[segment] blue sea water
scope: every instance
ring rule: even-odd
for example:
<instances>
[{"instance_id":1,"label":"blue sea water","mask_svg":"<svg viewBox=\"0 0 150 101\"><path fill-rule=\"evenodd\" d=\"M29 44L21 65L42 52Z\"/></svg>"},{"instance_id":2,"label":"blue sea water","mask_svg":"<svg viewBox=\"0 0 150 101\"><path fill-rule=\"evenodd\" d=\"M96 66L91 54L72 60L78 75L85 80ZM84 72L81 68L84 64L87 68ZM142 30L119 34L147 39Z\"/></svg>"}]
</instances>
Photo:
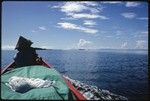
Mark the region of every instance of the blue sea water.
<instances>
[{"instance_id":1,"label":"blue sea water","mask_svg":"<svg viewBox=\"0 0 150 101\"><path fill-rule=\"evenodd\" d=\"M38 55L48 62L48 63L53 65L57 70L63 74L67 75L73 79L75 79L83 82L88 84L97 86L102 89L106 89L112 92L120 95L125 96L129 99L134 100L145 100L147 99L148 91L148 52L146 51L126 50L125 51L119 50L39 50L41 51L37 51ZM16 53L16 51L4 50L2 52L2 64L1 68L6 66L12 61L14 56Z\"/></svg>"}]
</instances>

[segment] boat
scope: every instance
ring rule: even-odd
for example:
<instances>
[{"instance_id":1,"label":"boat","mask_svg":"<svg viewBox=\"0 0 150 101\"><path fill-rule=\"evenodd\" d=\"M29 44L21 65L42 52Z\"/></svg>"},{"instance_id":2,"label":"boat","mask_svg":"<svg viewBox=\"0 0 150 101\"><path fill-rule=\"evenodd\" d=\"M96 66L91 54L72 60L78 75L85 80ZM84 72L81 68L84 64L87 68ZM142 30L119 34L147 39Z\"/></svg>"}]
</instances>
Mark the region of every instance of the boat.
<instances>
[{"instance_id":1,"label":"boat","mask_svg":"<svg viewBox=\"0 0 150 101\"><path fill-rule=\"evenodd\" d=\"M86 98L75 88L69 80L62 76L64 75L60 74L64 80L64 81L68 87L71 92L74 96L76 100L86 100ZM15 70L15 62L14 61L12 62L7 66L3 69L1 71L1 75L2 75L8 72ZM45 61L42 59L41 58L40 65L43 67L45 67L49 69L54 69L57 70L52 66L54 65L49 64ZM51 100L50 98L49 100Z\"/></svg>"},{"instance_id":2,"label":"boat","mask_svg":"<svg viewBox=\"0 0 150 101\"><path fill-rule=\"evenodd\" d=\"M19 68L13 60L11 63L1 70L1 98L5 100L54 100L127 100L127 98L111 93L110 92L106 90L102 90L95 86L88 85L76 80L74 80L60 73L50 64L43 59L38 57L38 61L36 61L34 65L28 64L23 61L24 65L21 65ZM31 41L26 39L21 36L16 46L17 48L21 39L23 42L27 42L29 46L33 43ZM36 48L34 49L40 50L40 48ZM30 57L26 58L27 59ZM28 66L23 66L26 65Z\"/></svg>"}]
</instances>

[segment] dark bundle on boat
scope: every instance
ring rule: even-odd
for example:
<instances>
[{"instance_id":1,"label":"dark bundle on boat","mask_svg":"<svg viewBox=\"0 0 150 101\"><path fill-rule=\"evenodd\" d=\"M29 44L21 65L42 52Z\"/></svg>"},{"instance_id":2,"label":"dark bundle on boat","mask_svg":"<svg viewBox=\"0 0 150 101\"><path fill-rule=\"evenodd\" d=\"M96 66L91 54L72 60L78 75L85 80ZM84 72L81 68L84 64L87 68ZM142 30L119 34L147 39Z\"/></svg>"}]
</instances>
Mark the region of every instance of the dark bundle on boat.
<instances>
[{"instance_id":1,"label":"dark bundle on boat","mask_svg":"<svg viewBox=\"0 0 150 101\"><path fill-rule=\"evenodd\" d=\"M33 42L21 36L20 36L16 46L15 49L17 49L19 51L20 50L22 50L27 49L32 47L30 46L34 43Z\"/></svg>"},{"instance_id":2,"label":"dark bundle on boat","mask_svg":"<svg viewBox=\"0 0 150 101\"><path fill-rule=\"evenodd\" d=\"M30 46L34 43L29 40L21 36L20 36L16 46L15 49L19 50L18 51L18 52L15 57L14 59L15 61L16 66L19 67L33 65L37 65L36 59L37 61L38 57L38 56L36 52L35 48L34 48Z\"/></svg>"}]
</instances>

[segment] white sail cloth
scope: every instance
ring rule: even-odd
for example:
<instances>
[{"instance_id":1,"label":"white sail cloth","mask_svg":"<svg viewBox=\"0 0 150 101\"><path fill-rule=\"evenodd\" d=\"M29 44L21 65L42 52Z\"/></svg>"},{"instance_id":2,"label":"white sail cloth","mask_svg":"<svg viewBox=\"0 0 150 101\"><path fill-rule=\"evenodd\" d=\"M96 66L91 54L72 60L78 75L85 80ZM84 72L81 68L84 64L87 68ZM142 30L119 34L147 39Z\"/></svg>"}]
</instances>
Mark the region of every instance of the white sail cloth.
<instances>
[{"instance_id":1,"label":"white sail cloth","mask_svg":"<svg viewBox=\"0 0 150 101\"><path fill-rule=\"evenodd\" d=\"M55 82L55 81L48 80L44 80L37 78L32 78L20 77L14 76L10 78L8 83L5 84L10 87L13 91L16 91L22 93L29 91L30 89L37 88L44 88L52 86Z\"/></svg>"}]
</instances>

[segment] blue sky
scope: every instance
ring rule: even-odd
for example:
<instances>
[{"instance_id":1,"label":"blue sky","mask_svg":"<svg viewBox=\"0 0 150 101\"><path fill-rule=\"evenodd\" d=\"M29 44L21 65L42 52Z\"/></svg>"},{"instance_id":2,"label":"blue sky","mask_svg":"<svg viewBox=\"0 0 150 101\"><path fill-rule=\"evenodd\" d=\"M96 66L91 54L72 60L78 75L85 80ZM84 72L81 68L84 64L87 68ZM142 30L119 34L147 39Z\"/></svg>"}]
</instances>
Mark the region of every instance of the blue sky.
<instances>
[{"instance_id":1,"label":"blue sky","mask_svg":"<svg viewBox=\"0 0 150 101\"><path fill-rule=\"evenodd\" d=\"M104 48L123 49L148 49L148 6L147 2L91 2L93 1L87 2L59 2L55 1L51 2L46 1L42 2L35 1L37 2L27 1L29 2L21 1L22 2L16 1L6 1L2 3L2 49L14 49L15 46L20 35L21 35L33 41L34 42L33 47L40 47L56 49L76 49L80 48L89 49L100 49Z\"/></svg>"}]
</instances>

